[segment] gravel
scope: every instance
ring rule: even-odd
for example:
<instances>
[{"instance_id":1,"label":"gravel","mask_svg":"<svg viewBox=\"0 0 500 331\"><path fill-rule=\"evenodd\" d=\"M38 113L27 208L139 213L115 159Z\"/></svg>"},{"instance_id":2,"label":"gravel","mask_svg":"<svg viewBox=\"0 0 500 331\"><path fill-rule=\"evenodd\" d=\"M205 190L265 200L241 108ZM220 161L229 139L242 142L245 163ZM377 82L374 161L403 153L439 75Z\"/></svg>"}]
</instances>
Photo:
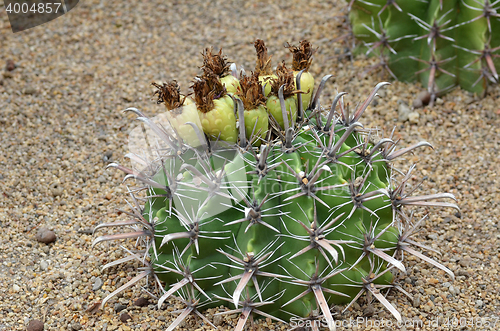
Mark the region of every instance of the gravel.
<instances>
[{"instance_id":1,"label":"gravel","mask_svg":"<svg viewBox=\"0 0 500 331\"><path fill-rule=\"evenodd\" d=\"M280 59L291 60L283 43L309 39L318 49L311 71L318 81L321 76L331 73L336 77L328 84L325 102L332 99L336 89L349 92L351 103L364 99L377 82L387 78L379 71L365 72L376 60L359 57L350 62L347 44L334 40L346 33L342 23L344 1L280 1L271 3L252 1L82 1L69 13L45 25L12 35L5 11L0 14L0 194L0 330L63 330L163 330L177 316L169 312L183 308L179 301L168 300L161 311L153 304L136 306L132 302L146 294L138 285L113 298L101 311L89 312L97 302L132 278L138 265L133 263L101 270L102 265L125 256L118 244L101 243L92 249L92 230L97 224L125 218L116 210L124 205L125 189L121 184L122 174L104 168L110 160L126 164L128 132L136 125L133 115L120 112L133 105L152 117L164 110L153 101L151 82L176 79L186 93L191 80L198 73L203 47L223 47L225 54L250 71L254 65L253 39L264 38L275 63ZM394 126L403 147L424 139L433 144L435 150L423 149L406 159L418 163L418 177L427 177L419 192L450 192L456 195L461 211L435 210L425 223L417 241L440 251L442 255L427 253L455 272L454 281L437 269L412 257L407 257L408 275L401 277L401 286L416 299L412 300L398 291L391 291L386 298L400 310L406 325L401 329L412 330L419 320L423 323L421 330L447 329L445 322L474 323L464 328L491 330L500 309L499 264L500 212L499 202L500 144L500 87L492 87L487 98L478 99L464 91L456 90L436 100L436 106L415 109L410 121L398 121L398 100L412 106L423 90L417 85L393 81L364 115L364 123L390 132ZM396 321L380 304L374 303L371 308L363 296L353 307L335 317L342 321L363 317L363 311L370 312L369 321ZM236 326L237 315L214 317L222 308L208 310L206 315L224 331ZM51 229L57 236L56 242L39 242L36 235L41 228ZM285 330L287 326L264 319L257 322L260 330ZM200 319L188 318L181 330L207 330ZM126 314L114 311L116 304L126 306ZM119 243L132 248L133 242Z\"/></svg>"}]
</instances>

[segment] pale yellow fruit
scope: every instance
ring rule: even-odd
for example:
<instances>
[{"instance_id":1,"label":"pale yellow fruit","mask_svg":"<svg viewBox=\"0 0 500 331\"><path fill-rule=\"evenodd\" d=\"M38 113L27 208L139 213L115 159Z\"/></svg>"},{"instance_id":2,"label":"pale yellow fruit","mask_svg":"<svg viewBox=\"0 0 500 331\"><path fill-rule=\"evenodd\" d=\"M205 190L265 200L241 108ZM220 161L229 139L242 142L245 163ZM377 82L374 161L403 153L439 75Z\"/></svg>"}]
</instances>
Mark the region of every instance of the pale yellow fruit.
<instances>
[{"instance_id":1,"label":"pale yellow fruit","mask_svg":"<svg viewBox=\"0 0 500 331\"><path fill-rule=\"evenodd\" d=\"M302 102L303 109L306 110L307 109L309 105L311 100L315 82L314 78L310 72L306 71L302 73L300 81L301 91L305 92L301 94ZM300 71L294 71L294 80L295 88L297 88L296 83L296 77L299 72Z\"/></svg>"}]
</instances>

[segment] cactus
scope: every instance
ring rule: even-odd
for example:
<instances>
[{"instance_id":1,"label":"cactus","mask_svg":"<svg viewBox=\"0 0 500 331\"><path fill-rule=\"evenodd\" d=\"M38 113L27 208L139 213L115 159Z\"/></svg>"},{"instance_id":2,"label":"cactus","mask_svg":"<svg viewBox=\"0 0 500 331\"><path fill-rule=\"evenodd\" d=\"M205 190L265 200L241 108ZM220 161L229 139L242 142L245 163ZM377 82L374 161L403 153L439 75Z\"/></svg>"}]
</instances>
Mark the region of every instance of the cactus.
<instances>
[{"instance_id":1,"label":"cactus","mask_svg":"<svg viewBox=\"0 0 500 331\"><path fill-rule=\"evenodd\" d=\"M375 66L384 68L396 79L404 81L418 80L429 91L432 103L438 94L445 93L455 87L459 86L482 97L486 93L488 85L499 81L497 72L500 68L500 14L496 12L500 7L500 1L480 0L452 0L448 1L436 0L421 1L409 0L351 0L349 4L349 16L354 36L364 44L362 48L367 55L376 56L381 60Z\"/></svg>"},{"instance_id":2,"label":"cactus","mask_svg":"<svg viewBox=\"0 0 500 331\"><path fill-rule=\"evenodd\" d=\"M160 103L181 106L166 112L176 114L151 120L138 109L129 108L144 124L144 141L135 152L127 155L135 165L132 169L115 163L108 165L126 173L125 179L135 178L142 185L136 190L129 189L131 211L126 212L131 219L97 226L96 230L106 227L132 227L132 231L103 235L95 239L93 243L128 238L139 238L142 249L106 266L112 266L135 259L144 265L144 270L104 299L101 306L119 292L149 276L162 285L158 308L171 296L177 296L187 306L167 329L172 331L188 314L194 314L216 329L200 310L225 304L230 310L218 314L241 313L235 330L241 331L250 317L254 315L285 322L294 316L306 319L324 319L332 331L336 324L329 307L334 304L347 304L346 310L364 293L374 296L400 321L401 315L380 291L397 288L397 274L406 272L402 257L406 252L428 262L454 277L450 270L412 247L428 248L410 239L423 220L415 222L407 209L412 206L459 208L454 204L442 200L455 198L447 193L413 196L407 186L414 166L399 180L392 161L430 143L422 142L400 149L392 135L377 140L376 131L363 127L359 120L379 89L389 83L379 83L364 102L352 113L344 102L344 93L337 94L328 112L320 106L319 97L329 76L324 77L305 110L299 92L295 103L296 111L287 111L284 93L290 86L279 86L276 93L281 113L272 115L266 107L264 86L260 83L258 73L242 77L232 101L233 117L212 107L217 102L229 106L219 78L206 72L194 82L195 102L184 102L175 83L156 85ZM296 86L299 91L302 71L290 82L291 71L278 73L273 80L273 92L277 82ZM234 136L225 131L227 125L237 127ZM200 107L203 100L206 108L198 112L192 110L193 105ZM286 66L280 65L277 71L286 71ZM235 113L237 125L232 125ZM212 120L204 121L208 114Z\"/></svg>"}]
</instances>

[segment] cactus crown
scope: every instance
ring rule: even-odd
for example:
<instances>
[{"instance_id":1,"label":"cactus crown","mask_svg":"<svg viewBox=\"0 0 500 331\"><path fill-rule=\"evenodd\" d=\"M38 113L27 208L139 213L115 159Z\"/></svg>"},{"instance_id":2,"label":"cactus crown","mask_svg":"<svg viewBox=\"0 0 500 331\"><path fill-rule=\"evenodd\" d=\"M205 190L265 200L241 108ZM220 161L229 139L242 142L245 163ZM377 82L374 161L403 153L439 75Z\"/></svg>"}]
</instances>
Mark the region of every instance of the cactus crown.
<instances>
[{"instance_id":1,"label":"cactus crown","mask_svg":"<svg viewBox=\"0 0 500 331\"><path fill-rule=\"evenodd\" d=\"M195 80L191 86L194 92L194 99L196 104L198 108L201 112L206 113L212 110L214 105L213 102L216 99L223 98L226 94L226 90L222 84L213 73L206 72L203 76L199 77Z\"/></svg>"},{"instance_id":2,"label":"cactus crown","mask_svg":"<svg viewBox=\"0 0 500 331\"><path fill-rule=\"evenodd\" d=\"M242 100L245 109L253 109L260 105L265 105L266 98L264 94L263 88L261 83L259 82L257 73L254 72L250 75L245 75L239 80L240 85L240 89L236 93L237 97Z\"/></svg>"},{"instance_id":3,"label":"cactus crown","mask_svg":"<svg viewBox=\"0 0 500 331\"><path fill-rule=\"evenodd\" d=\"M267 48L265 45L264 41L260 39L258 39L254 42L254 46L256 50L257 56L257 61L255 69L255 72L259 75L268 75L272 74L271 61L271 56L268 55Z\"/></svg>"},{"instance_id":4,"label":"cactus crown","mask_svg":"<svg viewBox=\"0 0 500 331\"><path fill-rule=\"evenodd\" d=\"M167 109L171 110L182 107L187 96L182 96L180 91L180 87L176 81L174 81L167 83L163 83L163 86L156 83L151 84L158 89L154 93L154 95L158 95L157 104L164 103Z\"/></svg>"},{"instance_id":5,"label":"cactus crown","mask_svg":"<svg viewBox=\"0 0 500 331\"><path fill-rule=\"evenodd\" d=\"M224 77L230 74L230 62L227 61L227 57L222 54L222 49L220 49L218 53L213 54L213 48L206 48L202 54L203 58L203 65L201 68L205 75L212 73L220 77Z\"/></svg>"},{"instance_id":6,"label":"cactus crown","mask_svg":"<svg viewBox=\"0 0 500 331\"><path fill-rule=\"evenodd\" d=\"M283 87L283 96L285 99L295 94L296 93L294 83L294 76L292 71L286 67L286 63L284 62L279 63L276 69L276 76L278 77L270 79L271 89L271 94L277 96L278 96L280 88Z\"/></svg>"},{"instance_id":7,"label":"cactus crown","mask_svg":"<svg viewBox=\"0 0 500 331\"><path fill-rule=\"evenodd\" d=\"M312 57L315 52L310 42L306 40L302 40L298 46L291 45L287 42L286 46L290 51L293 55L292 70L297 71L303 70L308 71L310 66L312 62Z\"/></svg>"}]
</instances>

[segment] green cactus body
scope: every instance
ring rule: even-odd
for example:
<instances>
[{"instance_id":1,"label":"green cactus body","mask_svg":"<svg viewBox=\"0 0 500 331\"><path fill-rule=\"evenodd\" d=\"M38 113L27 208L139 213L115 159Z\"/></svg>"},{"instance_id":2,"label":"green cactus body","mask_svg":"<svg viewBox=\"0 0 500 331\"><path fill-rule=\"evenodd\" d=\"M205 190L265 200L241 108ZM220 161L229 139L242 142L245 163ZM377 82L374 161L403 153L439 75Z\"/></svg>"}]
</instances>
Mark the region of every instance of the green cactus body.
<instances>
[{"instance_id":1,"label":"green cactus body","mask_svg":"<svg viewBox=\"0 0 500 331\"><path fill-rule=\"evenodd\" d=\"M461 0L439 1L441 0L422 1L404 0L391 3L385 0L374 0L370 1L354 1L349 14L353 33L357 39L363 42L362 51L382 59L380 65L398 79L405 81L419 80L428 90L434 100L437 94L446 92L457 85L483 97L489 83L498 81L497 72L500 68L498 59L500 43L500 18L493 14L499 9L498 4L492 6L490 1Z\"/></svg>"},{"instance_id":2,"label":"green cactus body","mask_svg":"<svg viewBox=\"0 0 500 331\"><path fill-rule=\"evenodd\" d=\"M311 111L306 111L301 120L293 109L287 123L281 118L280 129L269 123L261 124L259 119L267 114L262 101L262 86L253 84L258 81L256 76L242 80L240 95L244 100L237 99L238 127L250 132L256 122L270 130L267 136L249 137L233 127L226 132L227 124L217 122L219 118L231 115L230 121L234 122L233 103L223 98L213 99L209 80L200 79L195 91L197 105L215 104L212 111L183 113L182 122L193 130L190 139L198 138L198 143L188 145L179 130L169 130L166 124L159 126L135 108L130 109L170 148L160 148L152 153L148 163L140 156L133 156L131 160L139 160L143 170L134 170L115 164L110 165L143 182L147 187L144 207L134 198L133 220L101 225L97 227L132 225L135 230L127 233L101 236L94 241L143 237L145 259L140 260L147 268L128 283L126 287L149 275L165 285L158 303L160 307L171 294L179 297L186 305L184 312L168 329L173 330L189 312L199 314L198 309L226 305L241 315L235 330L241 331L252 313L287 322L293 314L304 318L323 317L334 330L331 304L352 304L363 292L372 293L400 322L401 316L379 291L392 286L395 281L393 269L405 270L401 256L403 251L416 255L453 276L451 270L408 247L413 243L409 238L420 223L414 223L405 210L406 206L459 207L439 200L455 197L445 193L411 197L406 195L405 187L413 168L397 183L390 163L396 158L418 147L430 145L424 142L399 150L391 137L372 143L370 138L374 131L362 127L358 120L379 88L388 83L378 84L369 98L350 116L341 101L338 113L324 114L310 119ZM280 119L282 106L289 109L288 100L296 101L292 94L281 106L278 99L275 113L267 107L276 120ZM240 105L251 100L261 104L253 111L244 110ZM211 140L207 141L197 125L197 119ZM330 110L334 112L342 94L338 94ZM260 146L250 145L255 137L263 142ZM102 301L102 306L114 295L116 290Z\"/></svg>"},{"instance_id":3,"label":"green cactus body","mask_svg":"<svg viewBox=\"0 0 500 331\"><path fill-rule=\"evenodd\" d=\"M370 271L370 263L366 257L357 262L363 252L358 245L363 242L364 230L376 224L378 233L392 222L392 213L386 213L385 208L392 212L390 199L386 196L364 203L372 210L380 209L372 215L367 211L358 209L347 218L353 207L351 196L345 177L352 178L351 169L330 162L323 166L322 173L317 180L317 187L339 187L314 193L319 201L308 195L297 196L309 176L304 172L313 170L313 165L326 161L318 152L321 145L305 130L296 138L297 147L303 140L309 143L290 153L283 153L278 146L267 157L268 167L277 167L260 180L258 174L246 175L255 169L255 159L251 154L243 155L236 149L232 151L222 150L223 155L218 155L219 163L209 158L210 167L188 161L208 178L223 170L225 174L232 174L233 178L223 177L221 184L223 194L231 195L236 201L215 194L198 212L197 217L206 213L206 217L199 220L201 231L228 231L226 239L199 238L199 254L193 244L181 257L176 257L175 247L180 251L189 244L189 239L183 238L175 239L161 246L161 238L170 233L187 233L181 219L193 219L190 208L202 204L209 196L206 185L199 185L199 191L193 193L192 188L197 186L193 174L186 169L182 174L182 184L190 188L184 192L179 187L178 196L169 201L161 197L152 199L150 206L143 214L148 218L157 218L156 245L150 248L151 263L158 272L158 277L167 284L166 289L180 280L177 274L161 273L162 265L179 258L192 271L209 264L217 268L207 267L193 276L200 278L218 275L222 277L205 282L205 292L225 296L222 287L213 285L226 278L241 273L236 264L231 268L218 263L231 264L230 260L215 250L221 248L233 255L237 252L257 254L275 250L268 260L278 259L261 271L303 280L316 275L317 269L333 271L343 266L352 266L366 274ZM311 244L309 240L300 240L310 236L300 221L309 228L315 223L322 225L339 216L339 231L332 231L325 236L326 240L352 241L353 247L344 246L345 259L338 248L338 262L334 261L330 253L326 253L326 257L317 249L312 249L292 259L287 258ZM285 288L285 294L265 310L284 320L286 315L278 311L282 305L304 291L304 287L287 283L285 278L281 281L267 277L257 276L257 283L269 286L261 292L263 296L278 293ZM286 311L301 316L307 316L311 309L316 309L314 293L310 294L284 307ZM253 211L243 201L242 196L253 205L262 205L260 218L264 224L246 221L228 226L224 224L235 220L244 219ZM380 179L375 175L376 179L365 186L368 191L389 187L387 178ZM349 156L357 166L354 172L362 174L368 170L359 156L353 151ZM339 304L349 302L353 296L326 295L327 302ZM346 279L340 274L328 283L334 290L346 283ZM380 248L395 248L395 243L389 244L387 238L380 238ZM183 164L188 160L192 160L192 153L189 149L186 156L181 155L177 162ZM379 272L385 270L387 263L380 258L375 267ZM251 281L248 286L250 297L257 293L254 285ZM226 284L225 289L234 292L235 284ZM160 169L159 176L165 171L171 173L173 169ZM295 175L300 173L305 178L299 181ZM151 194L161 195L156 189ZM338 209L329 207L346 205ZM391 275L385 282L393 280ZM239 188L232 186L239 182ZM288 275L281 267L287 268ZM211 173L203 173L208 169ZM341 139L338 133L336 139ZM223 158L227 161L221 164ZM357 139L361 139L356 132Z\"/></svg>"}]
</instances>

